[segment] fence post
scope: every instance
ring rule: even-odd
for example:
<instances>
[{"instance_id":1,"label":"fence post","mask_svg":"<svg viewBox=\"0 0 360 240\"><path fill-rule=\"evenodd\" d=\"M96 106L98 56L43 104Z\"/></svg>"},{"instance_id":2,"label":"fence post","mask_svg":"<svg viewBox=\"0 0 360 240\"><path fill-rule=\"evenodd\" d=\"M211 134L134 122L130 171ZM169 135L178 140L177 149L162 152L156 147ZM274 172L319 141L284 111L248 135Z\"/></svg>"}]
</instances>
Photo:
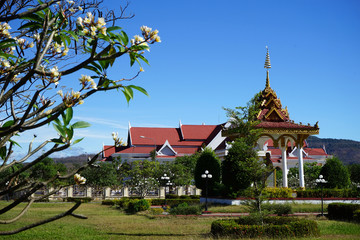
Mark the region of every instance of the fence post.
<instances>
[{"instance_id":1,"label":"fence post","mask_svg":"<svg viewBox=\"0 0 360 240\"><path fill-rule=\"evenodd\" d=\"M129 194L128 189L129 188L125 187L123 189L123 197L129 197Z\"/></svg>"},{"instance_id":2,"label":"fence post","mask_svg":"<svg viewBox=\"0 0 360 240\"><path fill-rule=\"evenodd\" d=\"M105 187L104 192L104 199L110 198L111 192L111 188L109 187Z\"/></svg>"},{"instance_id":3,"label":"fence post","mask_svg":"<svg viewBox=\"0 0 360 240\"><path fill-rule=\"evenodd\" d=\"M69 186L67 189L67 197L73 197L73 186Z\"/></svg>"},{"instance_id":4,"label":"fence post","mask_svg":"<svg viewBox=\"0 0 360 240\"><path fill-rule=\"evenodd\" d=\"M91 199L92 195L92 188L90 187L86 187L86 197L90 197Z\"/></svg>"}]
</instances>

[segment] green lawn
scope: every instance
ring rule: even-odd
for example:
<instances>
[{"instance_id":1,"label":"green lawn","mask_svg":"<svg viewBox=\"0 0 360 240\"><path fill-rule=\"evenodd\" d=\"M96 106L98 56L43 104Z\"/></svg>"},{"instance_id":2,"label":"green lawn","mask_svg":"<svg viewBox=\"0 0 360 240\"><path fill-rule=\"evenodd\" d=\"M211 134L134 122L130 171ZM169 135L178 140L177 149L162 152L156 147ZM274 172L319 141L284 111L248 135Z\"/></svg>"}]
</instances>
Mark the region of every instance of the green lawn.
<instances>
[{"instance_id":1,"label":"green lawn","mask_svg":"<svg viewBox=\"0 0 360 240\"><path fill-rule=\"evenodd\" d=\"M211 235L209 235L211 223L217 218L193 217L162 217L153 218L143 215L127 215L115 209L108 206L103 206L98 203L87 203L80 206L76 213L85 215L90 218L85 220L68 216L60 220L11 236L0 237L3 239L96 239L212 239ZM318 221L322 236L315 239L360 239L360 225L350 223L330 221L322 219ZM16 226L0 225L0 231L8 230L26 223L32 223L48 216L52 216L65 210L73 205L70 203L35 203L22 220L15 224ZM13 213L0 216L0 219L8 219ZM0 207L5 206L5 202L0 202Z\"/></svg>"}]
</instances>

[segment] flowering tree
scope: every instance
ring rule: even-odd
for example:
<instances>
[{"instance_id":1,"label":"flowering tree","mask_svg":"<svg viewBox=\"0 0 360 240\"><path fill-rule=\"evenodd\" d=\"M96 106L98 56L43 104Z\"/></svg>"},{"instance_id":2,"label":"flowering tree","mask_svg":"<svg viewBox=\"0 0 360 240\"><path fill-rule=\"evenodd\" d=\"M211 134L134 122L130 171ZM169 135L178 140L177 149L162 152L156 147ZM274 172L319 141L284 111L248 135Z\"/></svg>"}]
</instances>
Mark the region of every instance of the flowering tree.
<instances>
[{"instance_id":1,"label":"flowering tree","mask_svg":"<svg viewBox=\"0 0 360 240\"><path fill-rule=\"evenodd\" d=\"M62 0L0 0L0 159L0 172L8 172L0 180L0 197L17 192L22 194L17 200L0 210L0 214L10 211L21 202L28 201L28 206L16 218L9 220L1 220L0 223L12 223L22 216L33 202L40 199L31 196L39 189L50 184L54 181L74 177L75 182L79 184L85 183L86 179L80 176L79 172L94 162L100 153L89 159L88 164L65 175L57 174L45 181L36 180L18 177L24 172L51 154L68 148L83 139L73 139L75 129L90 126L84 121L72 123L73 108L83 103L86 98L98 92L116 89L122 91L128 101L133 98L133 89L148 94L142 87L123 84L136 78L142 69L130 79L123 78L114 79L107 75L107 71L114 63L116 59L125 55L129 55L131 67L135 62L148 62L144 55L144 50L149 50L149 44L161 41L157 31L145 26L141 26L141 36L137 35L131 40L120 27L116 26L117 20L128 18L124 14L125 6L117 16L114 11L106 12L100 12L102 0L94 0L68 1ZM21 136L26 132L39 128L51 123L59 135L34 146L34 139L29 142L27 151L23 156L15 158L11 155L20 145L14 140L14 136ZM13 231L0 233L1 234L13 234L47 222L55 220L67 215L78 216L72 212L80 205L78 203L68 211L52 218ZM8 170L26 161L26 165L13 171ZM65 83L66 79L72 79L71 83ZM78 84L72 84L78 78ZM55 189L50 195L59 189Z\"/></svg>"}]
</instances>

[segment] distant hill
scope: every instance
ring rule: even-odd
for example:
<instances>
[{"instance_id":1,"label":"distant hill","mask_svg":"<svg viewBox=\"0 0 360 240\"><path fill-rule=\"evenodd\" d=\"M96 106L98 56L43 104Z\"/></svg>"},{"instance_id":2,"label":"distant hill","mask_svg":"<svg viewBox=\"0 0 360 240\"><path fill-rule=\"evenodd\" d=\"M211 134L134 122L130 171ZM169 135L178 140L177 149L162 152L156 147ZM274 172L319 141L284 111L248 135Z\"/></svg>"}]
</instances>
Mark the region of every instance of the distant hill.
<instances>
[{"instance_id":1,"label":"distant hill","mask_svg":"<svg viewBox=\"0 0 360 240\"><path fill-rule=\"evenodd\" d=\"M327 153L336 156L345 164L352 164L356 163L360 164L360 142L351 140L338 139L326 138L320 138L312 136L310 136L307 140L309 147L314 148L323 147L324 145L327 152Z\"/></svg>"},{"instance_id":2,"label":"distant hill","mask_svg":"<svg viewBox=\"0 0 360 240\"><path fill-rule=\"evenodd\" d=\"M83 154L76 156L72 156L60 158L53 158L54 162L57 163L63 163L68 169L72 169L75 166L80 166L86 163L88 158L88 157L92 157L96 154ZM100 160L100 159L101 158L97 159Z\"/></svg>"}]
</instances>

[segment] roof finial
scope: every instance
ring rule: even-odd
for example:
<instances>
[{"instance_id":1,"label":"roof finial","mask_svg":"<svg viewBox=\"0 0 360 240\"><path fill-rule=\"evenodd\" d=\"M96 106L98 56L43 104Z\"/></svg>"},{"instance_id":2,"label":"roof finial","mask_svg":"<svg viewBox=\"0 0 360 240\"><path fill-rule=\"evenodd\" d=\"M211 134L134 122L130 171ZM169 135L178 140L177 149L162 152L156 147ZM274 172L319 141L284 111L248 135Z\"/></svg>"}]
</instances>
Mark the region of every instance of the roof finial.
<instances>
[{"instance_id":1,"label":"roof finial","mask_svg":"<svg viewBox=\"0 0 360 240\"><path fill-rule=\"evenodd\" d=\"M271 68L270 58L269 55L269 50L267 45L266 47L267 51L266 56L264 67L264 68L268 69L267 70Z\"/></svg>"},{"instance_id":2,"label":"roof finial","mask_svg":"<svg viewBox=\"0 0 360 240\"><path fill-rule=\"evenodd\" d=\"M266 56L264 67L265 68L267 69L266 82L266 88L270 88L269 75L269 70L271 67L270 59L269 54L269 50L267 45L266 47L267 51Z\"/></svg>"}]
</instances>

